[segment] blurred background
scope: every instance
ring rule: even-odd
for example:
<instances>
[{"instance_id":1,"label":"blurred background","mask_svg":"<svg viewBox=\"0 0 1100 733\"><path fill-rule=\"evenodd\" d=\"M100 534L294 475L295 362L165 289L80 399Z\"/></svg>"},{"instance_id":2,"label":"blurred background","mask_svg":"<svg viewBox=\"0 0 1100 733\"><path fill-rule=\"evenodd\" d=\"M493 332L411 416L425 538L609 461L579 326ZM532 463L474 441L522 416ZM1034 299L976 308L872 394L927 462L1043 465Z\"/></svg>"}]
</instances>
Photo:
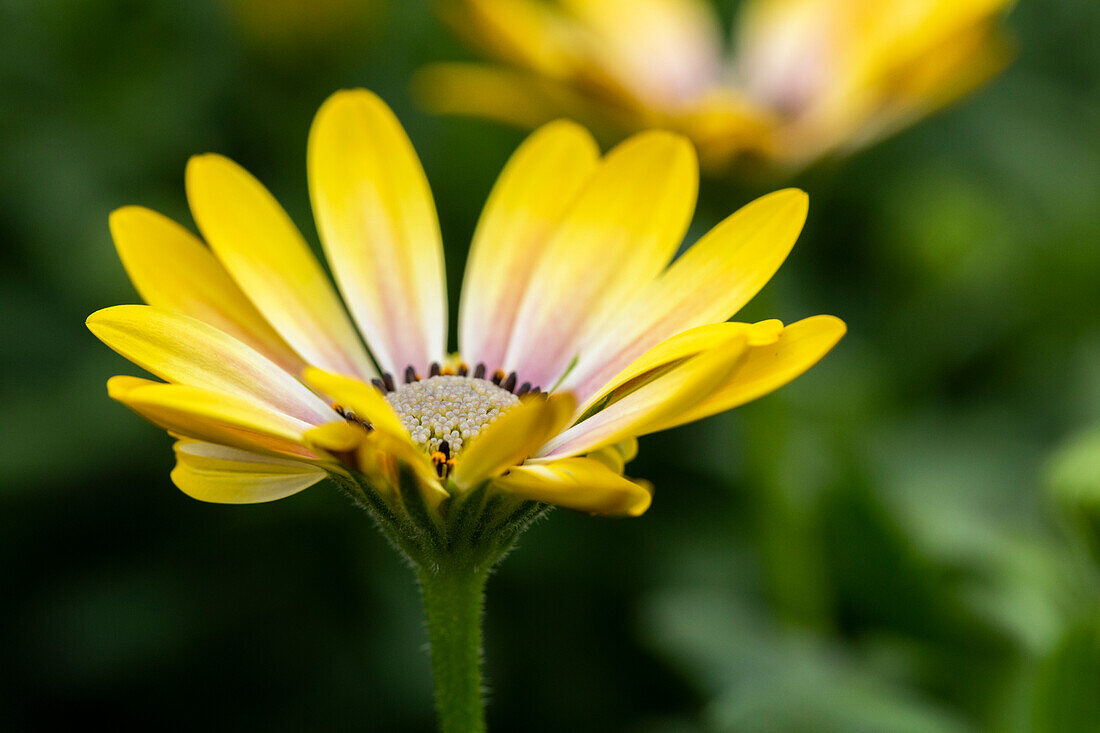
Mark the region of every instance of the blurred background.
<instances>
[{"instance_id":1,"label":"blurred background","mask_svg":"<svg viewBox=\"0 0 1100 733\"><path fill-rule=\"evenodd\" d=\"M835 313L849 322L849 335L821 365L776 394L729 414L646 439L630 473L657 484L655 506L638 520L599 520L561 510L531 530L489 583L487 645L491 729L535 731L1100 731L1100 50L1100 5L1093 0L1023 0L1008 18L1019 48L1016 63L974 97L848 160L814 167L794 181L812 196L809 222L789 261L739 320ZM428 117L411 102L407 80L424 62L470 57L418 0L196 0L180 4L125 0L3 0L0 4L0 557L0 729L28 730L97 717L117 729L432 731L430 669L413 577L363 516L327 484L275 504L247 507L201 505L173 489L170 438L106 398L105 379L136 371L85 331L85 315L105 305L138 301L109 242L107 214L122 204L145 204L190 225L183 189L183 166L190 154L214 150L235 158L268 185L315 244L305 177L305 133L319 103L336 88L366 85L397 111L423 160L436 197L445 239L453 305L475 220L495 176L523 135L487 122ZM690 240L766 189L706 181ZM723 0L717 9L728 22L737 3Z\"/></svg>"}]
</instances>

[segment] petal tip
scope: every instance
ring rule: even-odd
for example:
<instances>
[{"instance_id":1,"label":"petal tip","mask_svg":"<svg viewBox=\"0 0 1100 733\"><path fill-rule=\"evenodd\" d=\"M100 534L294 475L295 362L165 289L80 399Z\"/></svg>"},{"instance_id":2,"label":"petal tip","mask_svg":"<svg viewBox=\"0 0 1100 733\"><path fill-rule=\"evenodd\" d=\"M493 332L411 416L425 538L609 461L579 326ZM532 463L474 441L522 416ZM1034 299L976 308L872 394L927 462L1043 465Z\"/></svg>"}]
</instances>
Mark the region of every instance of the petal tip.
<instances>
[{"instance_id":1,"label":"petal tip","mask_svg":"<svg viewBox=\"0 0 1100 733\"><path fill-rule=\"evenodd\" d=\"M185 167L185 187L189 189L201 180L205 180L209 176L216 175L219 169L225 170L227 169L234 170L240 167L229 158L218 153L207 152L193 155L189 158Z\"/></svg>"},{"instance_id":2,"label":"petal tip","mask_svg":"<svg viewBox=\"0 0 1100 733\"><path fill-rule=\"evenodd\" d=\"M370 112L377 109L391 110L387 103L376 93L363 87L354 87L339 90L328 96L318 109L314 119L314 125L334 115L351 114Z\"/></svg>"},{"instance_id":3,"label":"petal tip","mask_svg":"<svg viewBox=\"0 0 1100 733\"><path fill-rule=\"evenodd\" d=\"M85 326L94 334L98 336L97 328L101 327L108 318L108 314L123 306L116 305L98 309L86 317Z\"/></svg>"},{"instance_id":4,"label":"petal tip","mask_svg":"<svg viewBox=\"0 0 1100 733\"><path fill-rule=\"evenodd\" d=\"M116 234L116 229L125 225L137 218L144 217L154 213L149 209L143 206L130 204L121 206L111 211L108 216L108 223L113 235Z\"/></svg>"},{"instance_id":5,"label":"petal tip","mask_svg":"<svg viewBox=\"0 0 1100 733\"><path fill-rule=\"evenodd\" d=\"M790 206L798 212L804 219L809 208L809 195L805 190L795 187L791 187L778 190L763 197L775 201L779 201Z\"/></svg>"},{"instance_id":6,"label":"petal tip","mask_svg":"<svg viewBox=\"0 0 1100 733\"><path fill-rule=\"evenodd\" d=\"M837 340L846 335L848 330L846 322L840 318L836 316L828 314L822 314L804 320L813 322L816 326L824 331L831 331L835 335Z\"/></svg>"},{"instance_id":7,"label":"petal tip","mask_svg":"<svg viewBox=\"0 0 1100 733\"><path fill-rule=\"evenodd\" d=\"M627 517L635 518L639 517L646 513L652 504L652 492L646 491L644 497L640 497L639 500L626 510Z\"/></svg>"},{"instance_id":8,"label":"petal tip","mask_svg":"<svg viewBox=\"0 0 1100 733\"><path fill-rule=\"evenodd\" d=\"M826 316L826 317L835 329L836 340L838 341L846 335L848 331L848 328L846 322L835 316Z\"/></svg>"},{"instance_id":9,"label":"petal tip","mask_svg":"<svg viewBox=\"0 0 1100 733\"><path fill-rule=\"evenodd\" d=\"M558 118L544 124L535 130L531 135L540 134L544 134L567 135L592 139L590 131L583 125L569 118Z\"/></svg>"},{"instance_id":10,"label":"petal tip","mask_svg":"<svg viewBox=\"0 0 1100 733\"><path fill-rule=\"evenodd\" d=\"M121 402L125 402L127 397L136 390L148 386L156 386L160 383L138 377L126 375L117 375L108 379L106 383L107 391L110 398Z\"/></svg>"},{"instance_id":11,"label":"petal tip","mask_svg":"<svg viewBox=\"0 0 1100 733\"><path fill-rule=\"evenodd\" d=\"M126 318L128 314L132 317L137 314L154 313L159 311L150 306L142 304L123 304L104 307L93 312L85 320L86 327L94 334L99 335L97 328L106 327L121 318Z\"/></svg>"},{"instance_id":12,"label":"petal tip","mask_svg":"<svg viewBox=\"0 0 1100 733\"><path fill-rule=\"evenodd\" d=\"M348 87L336 91L329 96L324 104L343 102L349 102L358 100L381 101L381 98L375 92L363 87Z\"/></svg>"},{"instance_id":13,"label":"petal tip","mask_svg":"<svg viewBox=\"0 0 1100 733\"><path fill-rule=\"evenodd\" d=\"M633 135L615 147L609 154L622 154L638 155L640 150L649 155L667 157L671 162L690 166L697 170L698 162L695 148L690 139L679 133L662 129L651 129Z\"/></svg>"}]
</instances>

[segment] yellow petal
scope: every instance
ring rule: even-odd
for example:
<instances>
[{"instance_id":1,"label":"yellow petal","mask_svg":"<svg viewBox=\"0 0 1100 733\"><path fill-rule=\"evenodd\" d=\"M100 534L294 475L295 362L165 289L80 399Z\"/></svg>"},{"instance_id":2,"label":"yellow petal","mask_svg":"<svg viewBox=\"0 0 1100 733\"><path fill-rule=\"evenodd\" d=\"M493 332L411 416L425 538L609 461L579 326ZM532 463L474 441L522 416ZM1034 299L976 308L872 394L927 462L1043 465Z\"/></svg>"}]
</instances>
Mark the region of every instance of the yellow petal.
<instances>
[{"instance_id":1,"label":"yellow petal","mask_svg":"<svg viewBox=\"0 0 1100 733\"><path fill-rule=\"evenodd\" d=\"M784 326L780 320L776 319L770 319L752 324L744 324L748 326L747 334L749 346L762 346L771 344L775 342L783 332Z\"/></svg>"},{"instance_id":2,"label":"yellow petal","mask_svg":"<svg viewBox=\"0 0 1100 733\"><path fill-rule=\"evenodd\" d=\"M413 78L413 93L418 103L434 115L461 115L488 119L525 129L534 128L563 116L581 119L591 119L593 112L572 89L561 83L538 76L532 72L473 63L432 63L416 71Z\"/></svg>"},{"instance_id":3,"label":"yellow petal","mask_svg":"<svg viewBox=\"0 0 1100 733\"><path fill-rule=\"evenodd\" d=\"M779 116L769 108L740 91L727 87L711 89L678 114L675 127L689 136L695 144L700 156L701 167L713 174L729 173L730 165L747 152L763 157L771 152L773 132L779 121Z\"/></svg>"},{"instance_id":4,"label":"yellow petal","mask_svg":"<svg viewBox=\"0 0 1100 733\"><path fill-rule=\"evenodd\" d=\"M326 276L293 222L267 189L245 170L225 157L209 154L193 157L188 164L186 174L187 194L193 217L216 255L243 291L285 340L310 363L334 371L369 378L375 373L357 335Z\"/></svg>"},{"instance_id":5,"label":"yellow petal","mask_svg":"<svg viewBox=\"0 0 1100 733\"><path fill-rule=\"evenodd\" d=\"M671 267L647 287L640 289L626 308L592 339L561 388L573 390L582 400L648 348L676 334L700 325L726 321L745 305L771 278L789 254L804 224L808 205L806 193L796 189L786 189L760 198L744 207L720 223L673 263Z\"/></svg>"},{"instance_id":6,"label":"yellow petal","mask_svg":"<svg viewBox=\"0 0 1100 733\"><path fill-rule=\"evenodd\" d=\"M676 105L696 96L718 83L722 71L722 42L719 23L709 2L699 0L564 0L562 4L582 23L591 36L587 49L593 61L608 75L634 94L644 104L661 107Z\"/></svg>"},{"instance_id":7,"label":"yellow petal","mask_svg":"<svg viewBox=\"0 0 1100 733\"><path fill-rule=\"evenodd\" d=\"M606 395L609 401L606 406L596 403L598 410L589 416L591 407L583 413L581 420L549 442L538 454L539 459L549 460L591 452L633 436L642 435L656 430L679 414L693 409L728 379L747 352L747 336L738 329L713 342L708 338L709 346L704 350L692 349L692 355L675 357L670 353L652 361L660 364L621 382L618 390ZM648 360L644 354L639 361Z\"/></svg>"},{"instance_id":8,"label":"yellow petal","mask_svg":"<svg viewBox=\"0 0 1100 733\"><path fill-rule=\"evenodd\" d=\"M182 314L139 305L125 305L103 309L89 316L86 326L101 340L124 357L166 381L226 393L257 402L305 421L317 424L337 419L335 413L320 399L281 368L245 344L207 324Z\"/></svg>"},{"instance_id":9,"label":"yellow petal","mask_svg":"<svg viewBox=\"0 0 1100 733\"><path fill-rule=\"evenodd\" d=\"M573 413L575 402L569 394L554 394L545 399L539 396L524 399L520 405L512 408L487 427L457 458L453 481L462 489L470 488L519 464L535 453L547 440L564 426Z\"/></svg>"},{"instance_id":10,"label":"yellow petal","mask_svg":"<svg viewBox=\"0 0 1100 733\"><path fill-rule=\"evenodd\" d=\"M745 358L723 385L695 408L674 417L657 428L662 430L704 418L733 408L758 398L788 383L806 371L827 354L846 333L846 324L836 317L822 315L804 319L787 326L776 341L770 344L750 347Z\"/></svg>"},{"instance_id":11,"label":"yellow petal","mask_svg":"<svg viewBox=\"0 0 1100 733\"><path fill-rule=\"evenodd\" d=\"M326 477L327 473L316 465L277 458L204 442L180 441L174 445L178 464L171 473L172 482L184 493L199 501L230 504L243 504L267 502L287 497L312 486Z\"/></svg>"},{"instance_id":12,"label":"yellow petal","mask_svg":"<svg viewBox=\"0 0 1100 733\"><path fill-rule=\"evenodd\" d=\"M353 378L328 373L320 369L310 367L304 374L305 381L319 391L331 397L335 402L352 411L359 417L369 423L376 429L409 440L409 434L384 396L373 386Z\"/></svg>"},{"instance_id":13,"label":"yellow petal","mask_svg":"<svg viewBox=\"0 0 1100 733\"><path fill-rule=\"evenodd\" d=\"M566 120L548 124L531 135L515 152L501 174L490 195L474 235L463 284L459 321L459 347L463 358L471 364L485 363L490 372L502 367L515 315L534 268L579 190L596 168L600 152L591 135L582 127Z\"/></svg>"},{"instance_id":14,"label":"yellow petal","mask_svg":"<svg viewBox=\"0 0 1100 733\"><path fill-rule=\"evenodd\" d=\"M442 245L437 217L428 183L412 144L389 107L372 92L360 89L334 93L319 109L310 132L308 150L309 187L321 240L343 297L381 368L398 375L411 364L418 373L426 373L431 362L442 361L446 350L447 307Z\"/></svg>"},{"instance_id":15,"label":"yellow petal","mask_svg":"<svg viewBox=\"0 0 1100 733\"><path fill-rule=\"evenodd\" d=\"M302 444L302 436L312 425L231 395L194 387L159 383L130 377L115 377L108 381L108 394L147 419L175 435L184 436L197 440L236 447L244 450L287 454L308 459L317 459L316 455Z\"/></svg>"},{"instance_id":16,"label":"yellow petal","mask_svg":"<svg viewBox=\"0 0 1100 733\"><path fill-rule=\"evenodd\" d=\"M373 430L363 439L360 449L389 455L407 465L418 477L421 489L430 508L434 508L449 495L442 485L428 456L412 442L408 432L383 395L374 387L353 378L330 374L315 368L308 368L304 376L305 380L317 390L328 395L334 400L373 426ZM306 439L330 439L330 435L310 431Z\"/></svg>"},{"instance_id":17,"label":"yellow petal","mask_svg":"<svg viewBox=\"0 0 1100 733\"><path fill-rule=\"evenodd\" d=\"M372 462L377 462L377 456L382 455L389 456L408 467L416 476L419 490L429 508L435 510L442 501L450 496L449 492L445 489L436 473L435 469L425 453L407 439L382 430L376 430L371 432L364 444L360 448L360 461L364 460L364 452Z\"/></svg>"},{"instance_id":18,"label":"yellow petal","mask_svg":"<svg viewBox=\"0 0 1100 733\"><path fill-rule=\"evenodd\" d=\"M600 387L581 407L578 412L583 419L642 386L647 381L667 372L671 368L703 352L728 345L732 341L740 338L752 344L754 332L762 333L766 343L775 339L766 337L776 330L770 321L764 328L754 325L732 322L702 325L682 332L655 345L633 361Z\"/></svg>"},{"instance_id":19,"label":"yellow petal","mask_svg":"<svg viewBox=\"0 0 1100 733\"><path fill-rule=\"evenodd\" d=\"M205 322L245 343L293 374L299 374L305 363L282 339L255 308L206 246L186 229L170 219L152 210L137 206L126 206L111 213L109 223L115 246L128 275L144 301L152 307L179 312Z\"/></svg>"},{"instance_id":20,"label":"yellow petal","mask_svg":"<svg viewBox=\"0 0 1100 733\"><path fill-rule=\"evenodd\" d=\"M606 446L586 455L586 458L598 461L614 472L620 474L624 472L626 464L637 455L638 443L637 438L631 437L618 443Z\"/></svg>"},{"instance_id":21,"label":"yellow petal","mask_svg":"<svg viewBox=\"0 0 1100 733\"><path fill-rule=\"evenodd\" d=\"M397 485L399 478L397 460L407 465L417 477L420 488L429 507L434 509L449 495L442 485L433 467L424 454L413 446L409 441L378 430L366 431L362 428L348 423L332 423L308 430L302 440L317 453L336 453L342 459L352 453L355 467L369 479L373 488L389 498L397 499Z\"/></svg>"},{"instance_id":22,"label":"yellow petal","mask_svg":"<svg viewBox=\"0 0 1100 733\"><path fill-rule=\"evenodd\" d=\"M828 0L752 0L741 5L737 60L746 89L758 98L789 112L790 123L779 130L776 151L786 163L801 165L835 147L854 148L899 127L936 106L934 91L924 105L905 104L893 110L895 94L904 94L912 78L924 75L924 68L941 69L932 73L949 88L961 79L973 78L966 61L954 55L953 41L978 28L992 28L994 19L1012 0L969 0L962 2L927 0L834 3ZM943 68L959 60L955 76Z\"/></svg>"},{"instance_id":23,"label":"yellow petal","mask_svg":"<svg viewBox=\"0 0 1100 733\"><path fill-rule=\"evenodd\" d=\"M639 516L649 508L652 496L651 489L621 476L598 461L587 458L566 458L543 464L518 466L493 481L493 486L518 498L542 502L593 514Z\"/></svg>"},{"instance_id":24,"label":"yellow petal","mask_svg":"<svg viewBox=\"0 0 1100 733\"><path fill-rule=\"evenodd\" d=\"M881 106L865 124L853 147L868 144L919 118L964 96L983 84L1006 67L1015 53L1011 45L991 24L982 24L969 31L952 36L933 48L927 50L923 57L889 76L889 87Z\"/></svg>"},{"instance_id":25,"label":"yellow petal","mask_svg":"<svg viewBox=\"0 0 1100 733\"><path fill-rule=\"evenodd\" d=\"M575 52L572 29L566 18L550 4L533 0L458 0L438 4L441 16L456 33L489 55L522 67L533 69L552 76L560 76L567 73L574 63Z\"/></svg>"},{"instance_id":26,"label":"yellow petal","mask_svg":"<svg viewBox=\"0 0 1100 733\"><path fill-rule=\"evenodd\" d=\"M353 425L347 422L331 422L308 430L303 437L304 443L316 452L320 451L342 453L354 451L362 444L368 433L361 426Z\"/></svg>"},{"instance_id":27,"label":"yellow petal","mask_svg":"<svg viewBox=\"0 0 1100 733\"><path fill-rule=\"evenodd\" d=\"M599 323L637 289L646 286L669 262L686 230L694 208L698 178L696 157L689 142L680 136L660 131L651 131L634 136L611 151L580 193L576 204L566 216L535 268L514 324L505 367L518 372L522 380L550 389L574 358L587 329Z\"/></svg>"}]
</instances>

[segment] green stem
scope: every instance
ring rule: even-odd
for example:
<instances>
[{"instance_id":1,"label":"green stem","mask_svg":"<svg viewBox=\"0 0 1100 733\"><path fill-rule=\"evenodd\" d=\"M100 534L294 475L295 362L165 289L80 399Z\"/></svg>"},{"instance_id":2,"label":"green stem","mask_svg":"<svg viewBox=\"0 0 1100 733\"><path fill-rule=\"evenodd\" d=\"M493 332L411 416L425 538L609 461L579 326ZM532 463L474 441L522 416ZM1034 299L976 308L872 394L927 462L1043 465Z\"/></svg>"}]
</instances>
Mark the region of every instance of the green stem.
<instances>
[{"instance_id":1,"label":"green stem","mask_svg":"<svg viewBox=\"0 0 1100 733\"><path fill-rule=\"evenodd\" d=\"M417 570L429 634L437 711L441 733L477 733L485 731L485 722L481 678L481 620L487 571L463 563L447 564L435 570L422 568Z\"/></svg>"}]
</instances>

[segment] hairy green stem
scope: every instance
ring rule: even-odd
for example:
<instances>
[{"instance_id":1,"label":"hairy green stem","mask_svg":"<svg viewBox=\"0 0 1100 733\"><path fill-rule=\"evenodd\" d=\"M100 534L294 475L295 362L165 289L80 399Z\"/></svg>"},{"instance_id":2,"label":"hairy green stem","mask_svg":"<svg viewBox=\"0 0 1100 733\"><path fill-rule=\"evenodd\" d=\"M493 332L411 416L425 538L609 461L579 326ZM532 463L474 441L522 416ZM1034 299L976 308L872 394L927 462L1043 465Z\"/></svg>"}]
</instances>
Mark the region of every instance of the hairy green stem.
<instances>
[{"instance_id":1,"label":"hairy green stem","mask_svg":"<svg viewBox=\"0 0 1100 733\"><path fill-rule=\"evenodd\" d=\"M457 562L436 568L421 568L417 570L429 634L437 711L441 733L477 733L485 731L485 722L481 676L481 620L485 587L488 571L471 564Z\"/></svg>"}]
</instances>

